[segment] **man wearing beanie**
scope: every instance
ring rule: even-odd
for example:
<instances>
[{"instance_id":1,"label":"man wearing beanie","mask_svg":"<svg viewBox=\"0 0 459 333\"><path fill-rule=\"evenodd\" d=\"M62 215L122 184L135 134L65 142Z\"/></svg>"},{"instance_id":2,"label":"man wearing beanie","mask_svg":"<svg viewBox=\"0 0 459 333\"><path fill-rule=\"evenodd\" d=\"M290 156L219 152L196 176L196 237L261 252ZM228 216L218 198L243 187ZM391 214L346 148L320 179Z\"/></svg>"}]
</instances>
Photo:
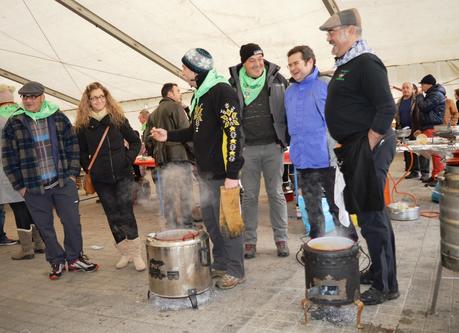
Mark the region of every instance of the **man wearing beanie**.
<instances>
[{"instance_id":1,"label":"man wearing beanie","mask_svg":"<svg viewBox=\"0 0 459 333\"><path fill-rule=\"evenodd\" d=\"M242 199L242 213L245 226L245 259L255 258L256 252L258 216L258 202L261 174L263 174L266 190L268 197L271 223L278 256L285 257L289 255L289 251L287 243L287 204L282 190L283 152L288 144L286 119L284 103L284 93L288 83L284 77L279 73L280 67L265 60L263 52L259 45L250 42L240 48L241 63L230 68L230 83L238 94L239 104L242 111L242 123L244 138L244 166L241 173L241 180L244 191Z\"/></svg>"},{"instance_id":2,"label":"man wearing beanie","mask_svg":"<svg viewBox=\"0 0 459 333\"><path fill-rule=\"evenodd\" d=\"M328 93L325 108L325 116L330 134L341 146L335 149L346 184L344 195L347 212L357 214L362 235L366 240L371 260L370 269L363 273L360 278L361 284L371 284L370 288L361 294L360 298L363 303L369 305L379 304L399 297L396 267L395 238L390 219L385 208L384 197L384 188L389 167L395 155L395 135L390 126L397 110L389 86L386 68L379 58L375 55L361 36L362 32L361 17L355 8L336 12L319 29L327 33L327 42L333 47L331 52L335 57L335 72L328 86Z\"/></svg>"},{"instance_id":3,"label":"man wearing beanie","mask_svg":"<svg viewBox=\"0 0 459 333\"><path fill-rule=\"evenodd\" d=\"M24 199L34 222L37 226L46 245L46 259L51 265L50 279L55 280L60 278L65 270L66 261L68 271L97 271L97 265L87 261L82 252L82 239L80 217L78 207L79 200L75 180L80 171L78 139L69 120L59 109L57 105L45 100L43 84L36 82L28 82L18 91L22 100L22 105L8 120L3 131L2 142L2 156L3 168L13 187ZM64 249L58 242L54 226L53 215L54 207L64 227Z\"/></svg>"},{"instance_id":4,"label":"man wearing beanie","mask_svg":"<svg viewBox=\"0 0 459 333\"><path fill-rule=\"evenodd\" d=\"M419 112L420 131L428 137L433 137L434 126L442 124L445 111L446 93L444 87L437 83L433 75L429 74L424 76L420 82L422 92L425 93L425 96L421 93L416 96L416 102ZM437 182L437 175L446 167L441 161L441 156L436 154L432 154L432 170L430 178L421 180L428 186L434 187ZM420 159L423 163L428 164L428 160L425 156L420 156Z\"/></svg>"},{"instance_id":5,"label":"man wearing beanie","mask_svg":"<svg viewBox=\"0 0 459 333\"><path fill-rule=\"evenodd\" d=\"M217 279L216 286L221 289L230 289L245 281L242 229L238 235L230 237L222 233L219 226L220 208L220 188L233 189L239 186L239 172L243 163L243 159L241 155L241 142L240 111L236 94L231 88L225 78L217 74L213 66L212 56L205 50L200 48L195 48L188 51L182 58L182 75L191 87L197 88L193 96L190 107L192 118L192 123L190 127L185 129L170 131L154 127L151 131L153 139L162 142L166 141L183 142L192 141L195 158L199 175L202 218L213 244L213 252L212 277Z\"/></svg>"}]
</instances>

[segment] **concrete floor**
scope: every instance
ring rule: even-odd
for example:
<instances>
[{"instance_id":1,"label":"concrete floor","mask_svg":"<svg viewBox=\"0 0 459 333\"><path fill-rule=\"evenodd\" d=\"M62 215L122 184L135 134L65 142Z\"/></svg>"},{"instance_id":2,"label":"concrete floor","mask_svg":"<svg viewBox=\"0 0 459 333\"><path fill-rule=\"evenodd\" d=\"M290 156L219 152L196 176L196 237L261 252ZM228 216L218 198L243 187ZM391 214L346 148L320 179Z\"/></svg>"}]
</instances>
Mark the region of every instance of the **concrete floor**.
<instances>
[{"instance_id":1,"label":"concrete floor","mask_svg":"<svg viewBox=\"0 0 459 333\"><path fill-rule=\"evenodd\" d=\"M300 302L304 295L304 269L296 261L295 254L301 245L304 229L301 222L294 217L295 213L293 203L289 204L289 230L291 255L287 258L277 258L269 222L266 197L264 190L260 200L261 216L257 258L246 261L247 282L235 289L226 291L212 290L208 303L200 305L198 310L186 309L175 311L164 311L156 302L147 299L148 277L147 272L137 273L132 266L122 270L115 270L114 265L118 256L101 206L92 199L82 202L80 206L86 254L101 266L97 273L66 273L59 281L50 281L47 276L49 267L42 255L37 255L34 260L13 261L9 258L18 246L0 247L0 332L48 332L179 332L183 333L200 332L328 332L398 332L402 333L437 332L459 332L459 274L444 268L437 307L437 314L426 317L426 311L429 307L437 263L439 259L439 245L440 239L438 218L422 217L418 220L409 222L393 221L396 238L399 282L401 297L378 306L365 306L362 319L365 328L358 331L352 321L336 324L314 318L306 326ZM142 236L164 227L158 211L158 202L154 193L151 200L136 205L135 212ZM438 211L438 205L430 202L430 191L414 179L402 182L401 188L415 193L418 197L422 210ZM6 229L9 236L16 236L11 213L8 206ZM394 176L400 176L402 162L398 156L391 169ZM55 226L61 236L63 230L58 221ZM355 311L353 306L346 306L342 311ZM104 246L99 250L92 249L93 245Z\"/></svg>"}]
</instances>

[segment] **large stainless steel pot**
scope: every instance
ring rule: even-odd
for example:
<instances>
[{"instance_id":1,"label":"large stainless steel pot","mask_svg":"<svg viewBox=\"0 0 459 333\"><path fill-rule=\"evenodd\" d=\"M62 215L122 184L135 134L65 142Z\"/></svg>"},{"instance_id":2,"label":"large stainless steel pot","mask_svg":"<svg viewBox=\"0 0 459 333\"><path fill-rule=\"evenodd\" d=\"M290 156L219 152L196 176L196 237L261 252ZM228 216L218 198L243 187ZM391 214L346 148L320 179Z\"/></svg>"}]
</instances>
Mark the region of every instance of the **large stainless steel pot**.
<instances>
[{"instance_id":1,"label":"large stainless steel pot","mask_svg":"<svg viewBox=\"0 0 459 333\"><path fill-rule=\"evenodd\" d=\"M159 296L173 298L188 297L193 294L199 294L207 290L211 285L211 280L210 265L211 261L209 245L209 236L204 230L184 229L176 229L161 232L149 234L146 240L147 257L149 265L149 281L150 291Z\"/></svg>"},{"instance_id":2,"label":"large stainless steel pot","mask_svg":"<svg viewBox=\"0 0 459 333\"><path fill-rule=\"evenodd\" d=\"M444 180L441 181L440 186L441 197L440 198L440 221L441 243L441 254L443 266L454 271L459 272L459 188L459 166L455 166L447 165L446 168Z\"/></svg>"}]
</instances>

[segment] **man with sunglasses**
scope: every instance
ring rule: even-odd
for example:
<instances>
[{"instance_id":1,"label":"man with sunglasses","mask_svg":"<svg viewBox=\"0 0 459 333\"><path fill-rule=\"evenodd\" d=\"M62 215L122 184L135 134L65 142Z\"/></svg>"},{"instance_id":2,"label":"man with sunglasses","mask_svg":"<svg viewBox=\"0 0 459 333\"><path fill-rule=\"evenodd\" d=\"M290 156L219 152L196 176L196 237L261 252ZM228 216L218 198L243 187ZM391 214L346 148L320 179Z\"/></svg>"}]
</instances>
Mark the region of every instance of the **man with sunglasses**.
<instances>
[{"instance_id":1,"label":"man with sunglasses","mask_svg":"<svg viewBox=\"0 0 459 333\"><path fill-rule=\"evenodd\" d=\"M348 9L333 14L319 29L327 32L327 40L332 46L332 53L336 58L336 70L328 86L328 94L325 107L325 115L330 134L342 147L335 149L346 183L346 188L344 193L347 211L357 214L362 234L366 241L372 262L370 269L361 276L361 283L371 285L370 289L362 293L361 300L368 305L379 304L399 297L396 269L395 240L390 219L385 209L384 196L384 189L387 173L395 154L395 135L390 126L397 110L389 86L386 68L380 59L375 55L361 35L362 31L360 15L356 9Z\"/></svg>"},{"instance_id":2,"label":"man with sunglasses","mask_svg":"<svg viewBox=\"0 0 459 333\"><path fill-rule=\"evenodd\" d=\"M37 82L28 82L18 91L21 97L23 105L10 117L3 131L2 144L2 158L4 170L14 188L22 195L34 221L40 231L46 246L46 259L51 265L50 279L55 280L61 277L65 269L65 261L69 271L97 271L97 265L88 261L82 254L82 234L78 206L79 200L74 178L80 173L78 140L69 119L61 112L56 104L46 101L44 94L44 86ZM53 208L55 208L63 226L65 240L63 249L57 239L53 218Z\"/></svg>"}]
</instances>

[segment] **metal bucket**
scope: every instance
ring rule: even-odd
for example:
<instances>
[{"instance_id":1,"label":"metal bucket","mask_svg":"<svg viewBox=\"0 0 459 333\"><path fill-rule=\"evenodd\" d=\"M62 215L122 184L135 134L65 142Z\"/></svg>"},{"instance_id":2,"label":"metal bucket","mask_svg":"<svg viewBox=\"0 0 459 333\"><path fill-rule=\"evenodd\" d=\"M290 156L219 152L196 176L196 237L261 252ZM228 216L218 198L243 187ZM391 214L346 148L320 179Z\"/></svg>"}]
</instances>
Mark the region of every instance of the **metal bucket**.
<instances>
[{"instance_id":1,"label":"metal bucket","mask_svg":"<svg viewBox=\"0 0 459 333\"><path fill-rule=\"evenodd\" d=\"M176 229L161 232L149 234L146 240L146 247L149 270L149 283L150 291L159 296L163 297L174 298L189 297L203 292L210 288L211 284L209 236L204 230L184 229Z\"/></svg>"},{"instance_id":2,"label":"metal bucket","mask_svg":"<svg viewBox=\"0 0 459 333\"><path fill-rule=\"evenodd\" d=\"M360 296L359 250L357 243L347 238L335 236L331 237L321 237L313 239L303 245L303 261L305 265L307 298L314 303L318 304L333 305L345 305L359 300Z\"/></svg>"},{"instance_id":3,"label":"metal bucket","mask_svg":"<svg viewBox=\"0 0 459 333\"><path fill-rule=\"evenodd\" d=\"M440 191L441 195L439 204L440 208L440 221L441 243L441 249L442 265L447 268L457 272L459 272L459 194L459 166L446 165L444 180L443 179L440 184Z\"/></svg>"}]
</instances>

